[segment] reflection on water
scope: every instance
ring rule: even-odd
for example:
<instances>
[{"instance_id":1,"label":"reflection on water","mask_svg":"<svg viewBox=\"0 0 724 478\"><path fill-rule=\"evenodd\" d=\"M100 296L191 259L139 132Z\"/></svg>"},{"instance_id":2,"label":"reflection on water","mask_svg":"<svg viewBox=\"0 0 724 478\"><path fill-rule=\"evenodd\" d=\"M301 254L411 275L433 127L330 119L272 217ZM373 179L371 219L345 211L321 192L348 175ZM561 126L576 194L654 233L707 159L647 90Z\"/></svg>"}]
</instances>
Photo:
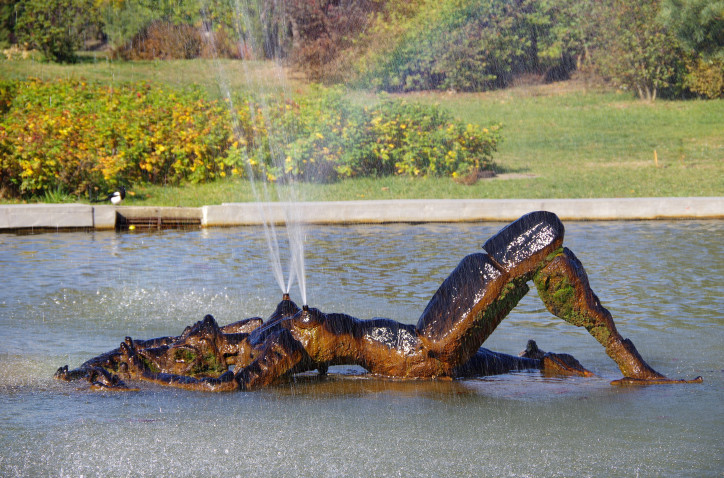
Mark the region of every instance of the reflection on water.
<instances>
[{"instance_id":1,"label":"reflection on water","mask_svg":"<svg viewBox=\"0 0 724 478\"><path fill-rule=\"evenodd\" d=\"M607 384L620 373L598 344L584 332L550 316L532 291L485 344L490 348L515 354L533 337L544 349L572 353L599 376L594 378L546 378L534 372L460 381L401 381L352 376L347 366L327 378L300 376L294 382L255 393L212 395L149 387L138 393L117 394L89 393L50 379L55 369L66 362L72 366L115 346L127 335L144 338L177 333L209 312L224 324L247 316L268 315L280 297L269 269L262 229L246 228L148 234L74 233L22 236L0 235L0 397L0 476L56 475L69 476L247 475L264 476L392 475L593 476L720 476L722 471L723 397L724 221L672 222L568 223L566 243L585 264L594 290L612 312L623 334L633 339L643 356L657 369L675 377L704 376L704 385L617 388ZM414 324L437 287L463 256L476 250L501 224L320 227L307 229L307 286L310 305L329 311L344 311L362 318L383 316Z\"/></svg>"}]
</instances>

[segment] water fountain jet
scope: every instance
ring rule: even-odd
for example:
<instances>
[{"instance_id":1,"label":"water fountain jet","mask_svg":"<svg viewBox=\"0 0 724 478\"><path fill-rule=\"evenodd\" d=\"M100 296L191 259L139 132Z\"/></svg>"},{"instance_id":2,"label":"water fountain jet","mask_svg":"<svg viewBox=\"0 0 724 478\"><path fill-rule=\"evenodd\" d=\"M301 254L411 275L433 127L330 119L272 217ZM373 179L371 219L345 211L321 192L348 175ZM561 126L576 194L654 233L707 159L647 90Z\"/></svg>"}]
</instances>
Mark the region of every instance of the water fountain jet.
<instances>
[{"instance_id":1,"label":"water fountain jet","mask_svg":"<svg viewBox=\"0 0 724 478\"><path fill-rule=\"evenodd\" d=\"M293 187L291 178L284 182L289 185L286 189L288 197L283 197L282 188L277 188L277 196L284 206L284 215L290 251L289 279L285 283L279 246L279 239L277 235L274 220L269 209L270 196L267 184L266 170L261 172L261 192L257 187L253 164L246 150L242 148L244 163L253 194L260 209L260 216L264 218L263 225L273 275L282 293L289 293L295 278L298 282L302 301L306 303L306 286L304 264L304 235L300 218L294 217L295 207L299 200ZM244 138L243 130L235 113L235 103L222 65L217 55L215 55L218 83L225 96L231 112L233 133L236 138ZM254 98L260 105L248 104L252 124L256 124L258 117L262 120L267 131L272 131L274 127L270 121L270 114L263 114L270 109L266 99L269 92L257 87L258 98ZM274 137L268 136L268 151L272 164L285 175L284 145ZM252 31L250 22L252 15L247 5L236 5L243 10L241 17L246 24L237 26L237 31ZM285 89L284 97L291 98L288 86L283 78L282 66L278 66L277 75ZM255 142L260 159L265 155L263 138L257 137ZM253 84L246 62L242 62L248 84ZM250 42L251 51L260 51L252 37L245 40ZM215 39L211 35L212 50L216 51L214 43ZM257 106L262 115L257 116ZM259 136L254 128L253 135Z\"/></svg>"}]
</instances>

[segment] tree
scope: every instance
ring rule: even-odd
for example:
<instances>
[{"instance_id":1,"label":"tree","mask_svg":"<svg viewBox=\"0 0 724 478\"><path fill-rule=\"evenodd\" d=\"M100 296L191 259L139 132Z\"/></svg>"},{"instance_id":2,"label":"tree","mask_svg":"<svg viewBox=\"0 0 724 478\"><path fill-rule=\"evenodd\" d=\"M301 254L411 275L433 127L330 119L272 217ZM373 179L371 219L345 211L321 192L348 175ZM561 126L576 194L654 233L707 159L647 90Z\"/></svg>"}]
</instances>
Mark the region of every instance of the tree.
<instances>
[{"instance_id":1,"label":"tree","mask_svg":"<svg viewBox=\"0 0 724 478\"><path fill-rule=\"evenodd\" d=\"M284 12L289 23L286 31L292 35L292 52L295 63L303 68L309 77L314 80L327 79L335 74L330 75L329 68L340 53L353 45L357 41L358 35L369 27L376 13L383 7L384 2L377 0L287 0L284 4Z\"/></svg>"},{"instance_id":2,"label":"tree","mask_svg":"<svg viewBox=\"0 0 724 478\"><path fill-rule=\"evenodd\" d=\"M0 0L0 48L5 48L15 41L15 20L20 1L18 0Z\"/></svg>"},{"instance_id":3,"label":"tree","mask_svg":"<svg viewBox=\"0 0 724 478\"><path fill-rule=\"evenodd\" d=\"M724 1L700 0L664 0L660 15L661 22L673 32L688 55L687 64L687 72L684 79L684 86L695 93L708 98L719 98L724 97Z\"/></svg>"},{"instance_id":4,"label":"tree","mask_svg":"<svg viewBox=\"0 0 724 478\"><path fill-rule=\"evenodd\" d=\"M155 20L160 19L161 15L158 8L154 8L155 2L148 0L129 0L125 1L109 0L103 0L98 3L100 12L100 16L103 24L103 31L107 38L109 44L114 51L124 45L136 35Z\"/></svg>"},{"instance_id":5,"label":"tree","mask_svg":"<svg viewBox=\"0 0 724 478\"><path fill-rule=\"evenodd\" d=\"M644 0L640 2L632 2L628 0L612 0L609 9L601 10L602 14L600 36L601 46L597 53L596 63L600 73L622 87L629 88L637 93L640 98L654 101L661 89L676 85L676 74L683 69L682 56L676 37L657 20L659 2L655 0Z\"/></svg>"},{"instance_id":6,"label":"tree","mask_svg":"<svg viewBox=\"0 0 724 478\"><path fill-rule=\"evenodd\" d=\"M663 0L660 16L661 22L672 31L685 49L709 60L713 56L724 57L724 0Z\"/></svg>"},{"instance_id":7,"label":"tree","mask_svg":"<svg viewBox=\"0 0 724 478\"><path fill-rule=\"evenodd\" d=\"M76 50L82 46L84 39L84 34L95 19L96 12L93 0L25 0L20 3L19 14L16 26L16 31L18 42L40 49L48 59L61 62L74 62L76 58Z\"/></svg>"}]
</instances>

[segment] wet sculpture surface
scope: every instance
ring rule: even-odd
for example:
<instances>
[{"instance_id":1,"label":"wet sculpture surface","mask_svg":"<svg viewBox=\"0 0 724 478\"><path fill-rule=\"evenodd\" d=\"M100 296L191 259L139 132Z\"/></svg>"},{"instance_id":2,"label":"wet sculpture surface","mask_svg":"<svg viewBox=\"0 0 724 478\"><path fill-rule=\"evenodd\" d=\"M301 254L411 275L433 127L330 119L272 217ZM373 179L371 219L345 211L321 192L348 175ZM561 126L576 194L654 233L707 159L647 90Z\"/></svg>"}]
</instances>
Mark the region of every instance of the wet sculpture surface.
<instances>
[{"instance_id":1,"label":"wet sculpture surface","mask_svg":"<svg viewBox=\"0 0 724 478\"><path fill-rule=\"evenodd\" d=\"M286 296L266 322L257 317L220 327L210 314L177 337L167 337L143 341L126 338L119 348L89 360L74 371L62 366L54 376L64 380L86 379L97 389L128 389L122 379L141 380L193 390L214 391L251 390L272 384L295 373L316 370L324 375L330 365L359 365L374 375L402 378L456 378L504 373L514 370L539 369L547 373L569 373L593 375L568 354L543 353L532 340L520 358L483 349L481 345L528 291L531 280L549 311L573 325L585 327L619 366L625 378L612 383L688 383L701 381L701 377L688 381L671 380L654 370L641 358L632 342L619 334L611 316L590 288L585 270L573 252L563 246L564 226L552 212L538 211L526 215L504 228L483 245L484 253L471 254L463 259L434 294L416 325L404 324L388 319L361 320L341 313L325 313L305 306L302 310Z\"/></svg>"}]
</instances>

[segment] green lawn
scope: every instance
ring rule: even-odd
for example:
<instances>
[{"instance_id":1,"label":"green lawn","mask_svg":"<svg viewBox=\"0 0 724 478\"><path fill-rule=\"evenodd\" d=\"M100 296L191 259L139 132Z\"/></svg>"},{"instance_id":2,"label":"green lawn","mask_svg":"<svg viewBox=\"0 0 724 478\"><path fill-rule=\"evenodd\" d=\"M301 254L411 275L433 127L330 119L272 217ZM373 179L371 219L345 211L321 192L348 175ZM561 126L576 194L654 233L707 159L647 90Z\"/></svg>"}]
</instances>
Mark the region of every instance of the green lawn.
<instances>
[{"instance_id":1,"label":"green lawn","mask_svg":"<svg viewBox=\"0 0 724 478\"><path fill-rule=\"evenodd\" d=\"M504 140L495 156L498 177L479 181L470 187L445 178L415 178L397 177L347 180L332 184L298 184L291 186L269 186L266 194L262 193L263 185L255 185L261 199L342 200L413 198L561 198L683 196L724 196L724 101L658 101L651 103L636 100L631 94L587 88L583 83L570 82L552 85L512 88L504 91L476 94L429 93L408 95L409 100L436 103L450 110L461 120L481 124L502 123ZM89 61L76 65L59 65L29 61L0 61L0 78L39 77L84 78L104 82L145 80L177 86L199 84L215 96L225 88L260 90L266 92L284 89L288 94L303 91L305 84L299 80L286 77L289 72L266 63L254 62L193 60L189 61L115 62L88 56ZM224 202L253 201L256 197L248 180L225 180L209 184L175 187L135 186L127 204L199 206ZM357 102L376 102L376 95L362 92L349 92ZM44 200L61 201L63 196L50 196Z\"/></svg>"},{"instance_id":2,"label":"green lawn","mask_svg":"<svg viewBox=\"0 0 724 478\"><path fill-rule=\"evenodd\" d=\"M515 89L486 94L420 95L419 100L438 102L466 121L485 123L493 120L502 122L504 141L496 158L500 171L518 173L536 177L507 181L490 181L479 192L486 197L600 197L687 196L724 196L724 101L658 101L651 103L636 100L626 93L587 91L583 85L569 84L567 88L557 85Z\"/></svg>"},{"instance_id":3,"label":"green lawn","mask_svg":"<svg viewBox=\"0 0 724 478\"><path fill-rule=\"evenodd\" d=\"M203 87L212 95L222 95L226 88L236 91L247 90L270 92L282 89L297 90L305 86L298 78L287 69L271 62L249 61L238 61L225 59L213 60L165 60L124 62L108 59L104 53L84 52L80 54L81 61L76 64L61 64L30 60L0 60L0 79L23 79L31 76L42 80L63 79L83 79L111 85L118 82L140 82L145 81L180 88L196 85Z\"/></svg>"}]
</instances>

